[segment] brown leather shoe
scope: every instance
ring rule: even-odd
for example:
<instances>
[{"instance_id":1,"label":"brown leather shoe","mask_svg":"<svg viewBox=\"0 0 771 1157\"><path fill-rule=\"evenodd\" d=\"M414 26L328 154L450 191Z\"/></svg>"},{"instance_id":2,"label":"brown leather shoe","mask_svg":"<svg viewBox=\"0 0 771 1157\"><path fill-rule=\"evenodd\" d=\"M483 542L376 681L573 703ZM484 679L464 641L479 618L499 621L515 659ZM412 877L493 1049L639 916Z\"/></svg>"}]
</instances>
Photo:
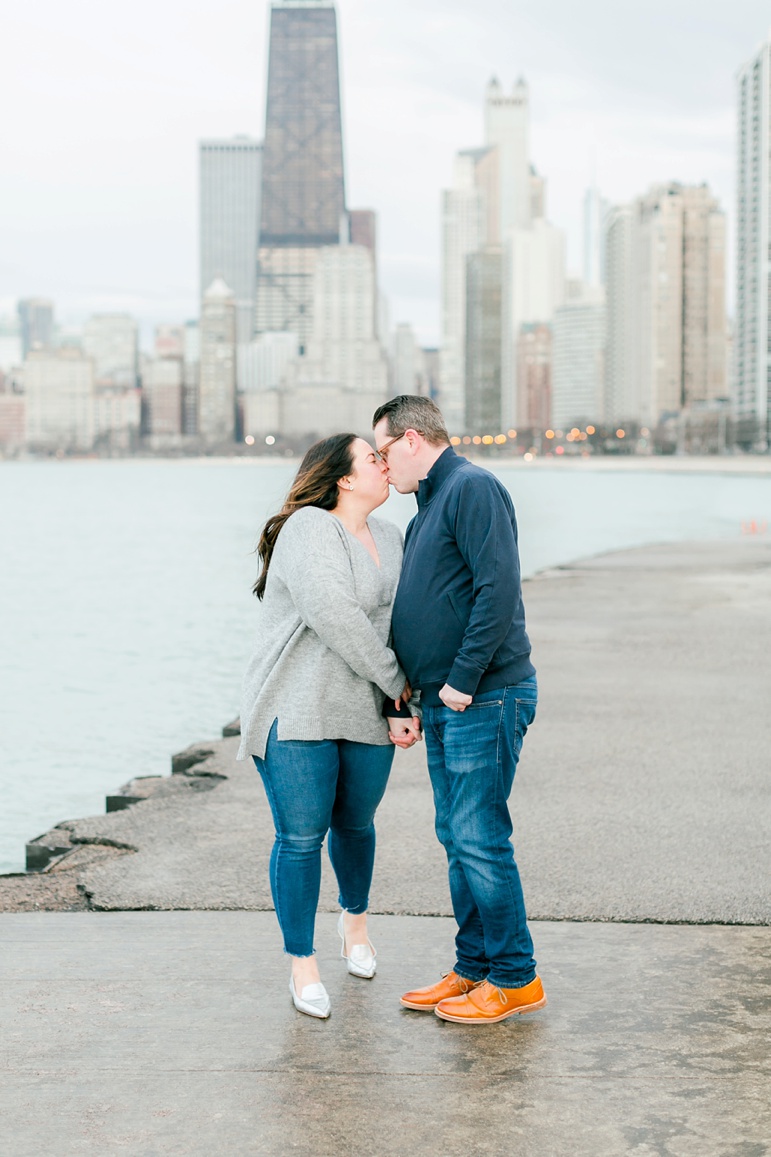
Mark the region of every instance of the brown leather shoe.
<instances>
[{"instance_id":1,"label":"brown leather shoe","mask_svg":"<svg viewBox=\"0 0 771 1157\"><path fill-rule=\"evenodd\" d=\"M452 1022L468 1024L495 1023L514 1015L528 1013L544 1007L547 1003L541 980L537 976L532 982L520 988L508 989L498 988L486 981L466 994L441 1000L435 1008L435 1014L441 1018Z\"/></svg>"},{"instance_id":2,"label":"brown leather shoe","mask_svg":"<svg viewBox=\"0 0 771 1157\"><path fill-rule=\"evenodd\" d=\"M424 1011L431 1011L435 1010L440 1001L450 998L461 997L484 982L481 981L474 982L459 976L452 970L437 983L433 985L405 993L401 998L400 1002L405 1008Z\"/></svg>"}]
</instances>

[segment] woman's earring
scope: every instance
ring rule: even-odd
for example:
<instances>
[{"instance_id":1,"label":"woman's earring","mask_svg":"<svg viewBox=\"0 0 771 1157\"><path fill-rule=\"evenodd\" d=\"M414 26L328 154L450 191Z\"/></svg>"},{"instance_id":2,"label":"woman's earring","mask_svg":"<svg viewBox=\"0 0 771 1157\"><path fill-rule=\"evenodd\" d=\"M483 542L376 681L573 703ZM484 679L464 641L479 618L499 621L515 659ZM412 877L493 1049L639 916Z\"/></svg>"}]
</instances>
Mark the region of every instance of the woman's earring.
<instances>
[{"instance_id":1,"label":"woman's earring","mask_svg":"<svg viewBox=\"0 0 771 1157\"><path fill-rule=\"evenodd\" d=\"M348 489L352 491L354 488L353 484L351 484L349 483Z\"/></svg>"}]
</instances>

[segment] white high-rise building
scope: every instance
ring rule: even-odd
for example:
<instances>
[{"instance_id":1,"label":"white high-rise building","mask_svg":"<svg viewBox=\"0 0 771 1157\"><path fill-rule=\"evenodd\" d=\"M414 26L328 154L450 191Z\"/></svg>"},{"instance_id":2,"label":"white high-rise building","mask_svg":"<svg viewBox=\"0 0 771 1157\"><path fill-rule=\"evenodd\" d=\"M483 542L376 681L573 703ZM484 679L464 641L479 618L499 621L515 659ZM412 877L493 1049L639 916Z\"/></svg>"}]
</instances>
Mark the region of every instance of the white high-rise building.
<instances>
[{"instance_id":1,"label":"white high-rise building","mask_svg":"<svg viewBox=\"0 0 771 1157\"><path fill-rule=\"evenodd\" d=\"M512 228L527 228L530 224L533 191L529 150L529 98L527 85L521 77L514 86L511 94L505 94L497 78L493 78L487 86L485 105L485 145L497 148L500 178L499 217L499 236L503 237Z\"/></svg>"},{"instance_id":2,"label":"white high-rise building","mask_svg":"<svg viewBox=\"0 0 771 1157\"><path fill-rule=\"evenodd\" d=\"M284 379L289 364L299 356L299 339L297 334L289 331L264 332L242 350L241 375L239 382L240 389L245 393L262 392L279 388Z\"/></svg>"},{"instance_id":3,"label":"white high-rise building","mask_svg":"<svg viewBox=\"0 0 771 1157\"><path fill-rule=\"evenodd\" d=\"M455 160L453 187L442 194L442 296L440 385L438 401L448 426L454 429L462 429L465 421L466 303L466 265L468 256L485 244L488 230L488 203L480 170L491 150L478 149L459 152Z\"/></svg>"},{"instance_id":4,"label":"white high-rise building","mask_svg":"<svg viewBox=\"0 0 771 1157\"><path fill-rule=\"evenodd\" d=\"M636 324L634 309L633 211L631 205L621 205L610 210L606 222L607 341L605 363L605 394L604 411L607 422L622 423L634 419L640 414L639 381L634 372L634 361L639 328Z\"/></svg>"},{"instance_id":5,"label":"white high-rise building","mask_svg":"<svg viewBox=\"0 0 771 1157\"><path fill-rule=\"evenodd\" d=\"M97 382L101 385L110 385L132 388L136 388L138 373L138 324L129 314L115 314L94 315L86 322L83 329L82 346L85 353L93 359Z\"/></svg>"},{"instance_id":6,"label":"white high-rise building","mask_svg":"<svg viewBox=\"0 0 771 1157\"><path fill-rule=\"evenodd\" d=\"M396 326L392 339L391 347L392 355L392 387L394 395L407 394L423 394L425 390L425 358L412 326L406 323L400 323Z\"/></svg>"},{"instance_id":7,"label":"white high-rise building","mask_svg":"<svg viewBox=\"0 0 771 1157\"><path fill-rule=\"evenodd\" d=\"M198 393L200 365L200 324L198 320L188 320L184 326L184 344L183 357L184 373L182 430L184 434L192 436L197 434Z\"/></svg>"},{"instance_id":8,"label":"white high-rise building","mask_svg":"<svg viewBox=\"0 0 771 1157\"><path fill-rule=\"evenodd\" d=\"M216 278L204 294L200 325L200 369L198 399L198 434L205 443L215 444L233 441L235 434L236 406L236 306L234 294L221 278Z\"/></svg>"},{"instance_id":9,"label":"white high-rise building","mask_svg":"<svg viewBox=\"0 0 771 1157\"><path fill-rule=\"evenodd\" d=\"M262 143L246 136L237 136L230 139L213 139L201 141L199 147L200 202L199 207L200 283L201 299L216 277L222 278L234 294L237 312L238 343L248 342L253 335L256 294L256 276L259 235Z\"/></svg>"},{"instance_id":10,"label":"white high-rise building","mask_svg":"<svg viewBox=\"0 0 771 1157\"><path fill-rule=\"evenodd\" d=\"M502 304L502 427L516 423L519 408L517 385L517 344L523 324L551 323L556 309L564 303L566 292L566 244L564 232L543 219L537 219L527 228L510 230L506 236L503 249Z\"/></svg>"},{"instance_id":11,"label":"white high-rise building","mask_svg":"<svg viewBox=\"0 0 771 1157\"><path fill-rule=\"evenodd\" d=\"M707 185L687 186L674 182L653 187L630 206L616 209L609 215L607 261L608 312L608 384L606 411L609 419L641 422L649 426L692 405L711 402L726 397L725 228L725 216Z\"/></svg>"},{"instance_id":12,"label":"white high-rise building","mask_svg":"<svg viewBox=\"0 0 771 1157\"><path fill-rule=\"evenodd\" d=\"M389 381L388 360L375 331L375 270L369 249L359 245L344 245L319 249L314 279L313 308L313 328L304 356L289 363L286 373L286 386L281 391L281 431L289 437L313 432L320 437L345 428L355 431L369 431L374 410L387 398Z\"/></svg>"},{"instance_id":13,"label":"white high-rise building","mask_svg":"<svg viewBox=\"0 0 771 1157\"><path fill-rule=\"evenodd\" d=\"M609 208L607 201L601 197L596 187L593 186L586 190L583 207L583 282L590 286L605 285L605 272L606 218Z\"/></svg>"},{"instance_id":14,"label":"white high-rise building","mask_svg":"<svg viewBox=\"0 0 771 1157\"><path fill-rule=\"evenodd\" d=\"M599 423L604 420L606 321L605 292L600 286L585 286L582 294L573 298L555 311L553 324L552 375L552 424L561 427L590 422Z\"/></svg>"},{"instance_id":15,"label":"white high-rise building","mask_svg":"<svg viewBox=\"0 0 771 1157\"><path fill-rule=\"evenodd\" d=\"M27 444L32 449L78 452L91 450L96 436L96 401L94 361L80 351L71 349L31 351L24 362L24 373L26 404Z\"/></svg>"},{"instance_id":16,"label":"white high-rise building","mask_svg":"<svg viewBox=\"0 0 771 1157\"><path fill-rule=\"evenodd\" d=\"M769 293L769 255L771 243L771 35L738 72L736 275L736 311L734 335L734 406L737 417L754 429L747 437L767 446L771 429L771 300Z\"/></svg>"}]
</instances>

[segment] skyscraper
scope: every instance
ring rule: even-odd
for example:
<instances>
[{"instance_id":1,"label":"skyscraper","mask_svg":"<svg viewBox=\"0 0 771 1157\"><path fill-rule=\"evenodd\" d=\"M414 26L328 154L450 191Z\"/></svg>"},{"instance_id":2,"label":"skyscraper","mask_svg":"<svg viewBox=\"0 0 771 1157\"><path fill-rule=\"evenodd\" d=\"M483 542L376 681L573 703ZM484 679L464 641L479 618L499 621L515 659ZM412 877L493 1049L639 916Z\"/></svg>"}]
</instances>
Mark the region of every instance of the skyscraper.
<instances>
[{"instance_id":1,"label":"skyscraper","mask_svg":"<svg viewBox=\"0 0 771 1157\"><path fill-rule=\"evenodd\" d=\"M83 350L94 362L97 384L133 388L137 387L138 363L138 327L136 321L129 314L96 314L86 322L83 329Z\"/></svg>"},{"instance_id":2,"label":"skyscraper","mask_svg":"<svg viewBox=\"0 0 771 1157\"><path fill-rule=\"evenodd\" d=\"M574 423L599 422L604 421L605 397L604 379L605 373L606 315L604 290L599 286L585 286L582 294L568 301L555 311L553 327L552 405L551 422L558 427L566 427Z\"/></svg>"},{"instance_id":3,"label":"skyscraper","mask_svg":"<svg viewBox=\"0 0 771 1157\"><path fill-rule=\"evenodd\" d=\"M734 406L747 442L757 440L768 445L771 434L771 359L769 353L771 338L771 297L769 293L768 256L771 243L771 118L768 111L771 98L771 40L770 36L738 73L738 117L737 150L736 316L734 336Z\"/></svg>"},{"instance_id":4,"label":"skyscraper","mask_svg":"<svg viewBox=\"0 0 771 1157\"><path fill-rule=\"evenodd\" d=\"M93 360L81 351L73 349L54 350L32 350L25 361L24 371L26 406L27 442L29 447L36 450L87 451L92 448L96 432L96 399L94 365Z\"/></svg>"},{"instance_id":5,"label":"skyscraper","mask_svg":"<svg viewBox=\"0 0 771 1157\"><path fill-rule=\"evenodd\" d=\"M606 219L606 242L607 334L605 364L605 396L604 413L607 421L624 423L640 415L639 384L634 375L634 359L639 327L634 313L633 214L631 204L611 208Z\"/></svg>"},{"instance_id":6,"label":"skyscraper","mask_svg":"<svg viewBox=\"0 0 771 1157\"><path fill-rule=\"evenodd\" d=\"M501 420L501 284L502 266L500 249L490 246L467 256L466 265L465 429L475 433L498 434Z\"/></svg>"},{"instance_id":7,"label":"skyscraper","mask_svg":"<svg viewBox=\"0 0 771 1157\"><path fill-rule=\"evenodd\" d=\"M707 185L687 186L674 182L653 187L628 208L615 209L609 219L608 245L609 343L608 355L609 381L607 416L655 424L665 415L679 413L684 407L726 397L725 234L725 216Z\"/></svg>"},{"instance_id":8,"label":"skyscraper","mask_svg":"<svg viewBox=\"0 0 771 1157\"><path fill-rule=\"evenodd\" d=\"M544 432L552 423L552 375L553 341L552 326L546 323L536 322L521 324L516 348L518 393L517 397L518 407L516 418L517 427L522 431Z\"/></svg>"},{"instance_id":9,"label":"skyscraper","mask_svg":"<svg viewBox=\"0 0 771 1157\"><path fill-rule=\"evenodd\" d=\"M237 136L231 139L201 141L199 147L199 253L201 298L216 277L220 277L232 288L236 302L238 343L246 343L251 339L254 328L262 156L262 143L245 136Z\"/></svg>"},{"instance_id":10,"label":"skyscraper","mask_svg":"<svg viewBox=\"0 0 771 1157\"><path fill-rule=\"evenodd\" d=\"M583 279L586 285L594 286L605 285L605 244L606 240L605 219L608 209L608 204L600 195L597 189L594 185L585 192L583 211L584 236L583 241Z\"/></svg>"},{"instance_id":11,"label":"skyscraper","mask_svg":"<svg viewBox=\"0 0 771 1157\"><path fill-rule=\"evenodd\" d=\"M326 246L319 251L314 278L313 327L305 355L287 366L282 413L282 430L289 435L312 433L321 438L343 425L353 429L368 429L373 411L388 398L388 361L375 329L374 304L376 289L373 264L369 251L361 245Z\"/></svg>"},{"instance_id":12,"label":"skyscraper","mask_svg":"<svg viewBox=\"0 0 771 1157\"><path fill-rule=\"evenodd\" d=\"M453 187L442 192L442 310L441 314L442 342L439 401L448 425L460 431L465 425L466 315L467 307L466 275L468 256L483 247L490 238L498 235L497 200L492 212L488 178L492 162L497 162L496 150L483 148L464 150L458 153L455 160Z\"/></svg>"},{"instance_id":13,"label":"skyscraper","mask_svg":"<svg viewBox=\"0 0 771 1157\"><path fill-rule=\"evenodd\" d=\"M302 352L311 335L316 256L322 247L349 241L345 199L336 9L328 0L275 0L271 6L269 62L263 166L256 328L257 332L287 330L298 332Z\"/></svg>"},{"instance_id":14,"label":"skyscraper","mask_svg":"<svg viewBox=\"0 0 771 1157\"><path fill-rule=\"evenodd\" d=\"M511 94L505 94L497 78L493 78L487 88L485 104L485 142L487 146L497 148L499 157L500 188L499 209L499 230L501 238L511 228L526 228L530 225L533 194L533 186L529 153L529 97L527 83L521 77L515 84Z\"/></svg>"},{"instance_id":15,"label":"skyscraper","mask_svg":"<svg viewBox=\"0 0 771 1157\"><path fill-rule=\"evenodd\" d=\"M518 363L518 344L523 324L551 323L555 310L564 303L566 288L565 265L565 234L543 218L534 220L529 228L510 229L505 237L502 282L502 427L517 424L522 408L517 377Z\"/></svg>"},{"instance_id":16,"label":"skyscraper","mask_svg":"<svg viewBox=\"0 0 771 1157\"><path fill-rule=\"evenodd\" d=\"M198 434L205 442L215 445L233 440L235 433L236 409L236 308L234 295L222 279L218 277L204 294L200 328L200 369L198 403Z\"/></svg>"}]
</instances>

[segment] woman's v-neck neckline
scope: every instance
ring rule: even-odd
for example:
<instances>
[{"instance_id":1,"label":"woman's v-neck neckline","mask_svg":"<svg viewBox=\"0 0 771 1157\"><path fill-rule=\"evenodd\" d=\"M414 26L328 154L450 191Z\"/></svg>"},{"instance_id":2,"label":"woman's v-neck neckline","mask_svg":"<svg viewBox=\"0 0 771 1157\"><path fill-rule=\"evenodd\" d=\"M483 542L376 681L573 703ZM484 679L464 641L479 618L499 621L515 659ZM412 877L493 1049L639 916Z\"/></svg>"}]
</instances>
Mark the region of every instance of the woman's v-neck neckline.
<instances>
[{"instance_id":1,"label":"woman's v-neck neckline","mask_svg":"<svg viewBox=\"0 0 771 1157\"><path fill-rule=\"evenodd\" d=\"M367 520L366 525L370 532L377 556L377 562L366 546L342 521L335 513L332 514L350 537L359 544L378 571L382 573L382 561L380 552L373 528Z\"/></svg>"}]
</instances>

